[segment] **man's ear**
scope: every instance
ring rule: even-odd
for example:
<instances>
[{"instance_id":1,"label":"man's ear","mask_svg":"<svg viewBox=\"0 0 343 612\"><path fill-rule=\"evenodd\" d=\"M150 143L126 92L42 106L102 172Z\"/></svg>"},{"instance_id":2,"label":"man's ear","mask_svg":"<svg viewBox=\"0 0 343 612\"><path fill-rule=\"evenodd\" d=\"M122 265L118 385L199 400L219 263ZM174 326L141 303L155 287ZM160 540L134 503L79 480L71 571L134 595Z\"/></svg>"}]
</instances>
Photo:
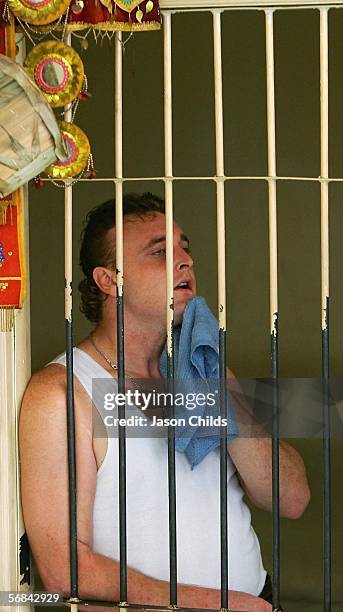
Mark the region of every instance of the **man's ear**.
<instances>
[{"instance_id":1,"label":"man's ear","mask_svg":"<svg viewBox=\"0 0 343 612\"><path fill-rule=\"evenodd\" d=\"M112 271L104 267L98 267L94 268L93 273L93 278L96 284L102 292L108 295L115 297L116 293L116 276L115 271Z\"/></svg>"}]
</instances>

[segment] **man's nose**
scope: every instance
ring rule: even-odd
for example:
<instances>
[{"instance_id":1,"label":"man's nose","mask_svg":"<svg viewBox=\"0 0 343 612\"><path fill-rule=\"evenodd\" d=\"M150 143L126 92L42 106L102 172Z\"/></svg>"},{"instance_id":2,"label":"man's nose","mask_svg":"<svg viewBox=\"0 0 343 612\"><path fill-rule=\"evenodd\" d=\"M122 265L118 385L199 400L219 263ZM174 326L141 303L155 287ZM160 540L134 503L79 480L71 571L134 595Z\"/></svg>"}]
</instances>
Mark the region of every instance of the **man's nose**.
<instances>
[{"instance_id":1,"label":"man's nose","mask_svg":"<svg viewBox=\"0 0 343 612\"><path fill-rule=\"evenodd\" d=\"M174 250L174 264L176 269L179 270L183 269L184 267L191 268L193 267L193 260L190 254L186 252L183 248L179 247Z\"/></svg>"}]
</instances>

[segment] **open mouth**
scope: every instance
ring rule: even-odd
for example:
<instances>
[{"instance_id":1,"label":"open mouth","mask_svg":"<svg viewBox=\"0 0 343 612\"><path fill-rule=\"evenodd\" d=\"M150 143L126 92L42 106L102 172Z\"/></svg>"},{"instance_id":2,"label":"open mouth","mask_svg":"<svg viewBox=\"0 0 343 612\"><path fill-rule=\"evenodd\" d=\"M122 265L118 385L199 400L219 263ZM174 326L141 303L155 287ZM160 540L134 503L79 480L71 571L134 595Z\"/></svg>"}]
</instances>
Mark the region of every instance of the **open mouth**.
<instances>
[{"instance_id":1,"label":"open mouth","mask_svg":"<svg viewBox=\"0 0 343 612\"><path fill-rule=\"evenodd\" d=\"M176 291L192 291L191 284L187 281L182 281L184 282L180 282L174 289Z\"/></svg>"}]
</instances>

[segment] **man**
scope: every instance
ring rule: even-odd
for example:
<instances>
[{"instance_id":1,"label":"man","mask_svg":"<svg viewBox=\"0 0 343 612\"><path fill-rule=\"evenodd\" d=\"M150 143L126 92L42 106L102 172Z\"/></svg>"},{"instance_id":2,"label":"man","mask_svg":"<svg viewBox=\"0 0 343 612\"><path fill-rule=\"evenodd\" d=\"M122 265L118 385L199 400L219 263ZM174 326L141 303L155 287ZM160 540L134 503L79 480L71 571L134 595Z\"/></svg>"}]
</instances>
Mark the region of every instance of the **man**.
<instances>
[{"instance_id":1,"label":"man","mask_svg":"<svg viewBox=\"0 0 343 612\"><path fill-rule=\"evenodd\" d=\"M96 325L93 333L74 350L78 525L79 596L83 598L119 601L117 455L117 439L93 437L91 390L91 378L116 376L116 283L114 253L114 203L108 202L91 211L83 236L80 261L85 278L80 284L83 313ZM46 589L69 592L68 493L66 430L66 382L65 357L61 356L31 378L23 402L20 423L21 478L24 519L33 554ZM124 197L125 335L125 359L126 375L135 379L161 379L159 362L166 338L165 222L163 201L151 194L132 195ZM128 601L134 603L165 605L169 604L166 445L163 439L127 439L128 577ZM178 603L181 607L220 609L219 506L219 453L213 450L192 472L183 453L176 453L177 503L179 571ZM234 610L271 611L271 604L259 597L263 590L266 574L262 564L258 541L250 523L250 513L243 499L244 491L257 506L271 511L271 441L266 438L239 438L228 446L228 485L229 495L230 605ZM289 444L280 442L280 506L283 517L298 518L306 508L310 497L303 460ZM181 323L187 302L196 295L196 281L187 238L175 222L174 227L174 323Z\"/></svg>"}]
</instances>

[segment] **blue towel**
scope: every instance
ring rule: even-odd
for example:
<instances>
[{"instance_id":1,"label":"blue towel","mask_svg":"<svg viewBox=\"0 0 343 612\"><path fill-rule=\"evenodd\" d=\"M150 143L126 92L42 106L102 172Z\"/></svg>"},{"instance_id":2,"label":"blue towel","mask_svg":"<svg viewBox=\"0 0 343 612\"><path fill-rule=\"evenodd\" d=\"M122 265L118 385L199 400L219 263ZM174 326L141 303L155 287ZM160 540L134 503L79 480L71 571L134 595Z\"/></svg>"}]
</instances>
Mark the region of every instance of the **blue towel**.
<instances>
[{"instance_id":1,"label":"blue towel","mask_svg":"<svg viewBox=\"0 0 343 612\"><path fill-rule=\"evenodd\" d=\"M175 380L188 379L194 380L194 390L203 392L204 387L210 391L212 387L211 380L218 389L219 369L219 360L217 347L219 341L218 322L207 305L204 297L195 297L189 301L184 311L182 324L174 327L174 350ZM185 452L192 469L198 464L214 449L220 445L219 428L215 428L208 429L206 433L203 427L192 426L188 424L186 427L175 427L175 447L178 452ZM215 407L207 405L203 406L198 405L191 412L184 407L174 413L177 417L184 416L188 417L194 415L204 417L208 415L216 415L220 414L219 401ZM239 437L230 398L228 396L228 443ZM167 354L165 349L160 357L160 369L163 376L167 377ZM185 385L189 391L192 383L185 383Z\"/></svg>"}]
</instances>

